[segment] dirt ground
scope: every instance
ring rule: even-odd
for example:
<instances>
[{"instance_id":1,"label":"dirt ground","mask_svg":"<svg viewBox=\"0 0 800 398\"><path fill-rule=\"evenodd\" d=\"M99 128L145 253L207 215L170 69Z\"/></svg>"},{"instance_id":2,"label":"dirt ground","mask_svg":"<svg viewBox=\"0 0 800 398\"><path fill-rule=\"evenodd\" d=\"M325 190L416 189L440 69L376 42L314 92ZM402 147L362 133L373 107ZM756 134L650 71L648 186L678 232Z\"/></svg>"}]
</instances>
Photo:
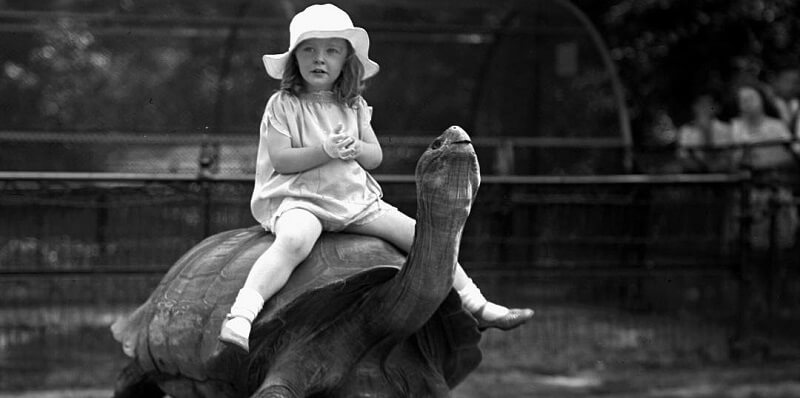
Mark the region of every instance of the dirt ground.
<instances>
[{"instance_id":1,"label":"dirt ground","mask_svg":"<svg viewBox=\"0 0 800 398\"><path fill-rule=\"evenodd\" d=\"M724 354L724 332L696 322L637 316L631 319L608 313L577 308L550 308L539 311L538 322L510 332L486 331L482 340L483 362L452 394L452 398L595 397L623 398L644 397L673 398L773 398L800 397L800 354L796 347L796 337L790 336L795 343L774 346L771 359L734 360ZM42 320L24 318L30 322L37 321L22 331L0 336L0 394L0 398L110 398L114 378L128 360L108 332L108 324L118 315L116 310L92 315L79 321L61 319L75 313L85 317L88 310L81 308L71 311L61 308L48 317L41 311ZM13 314L5 313L0 320L10 320ZM82 325L58 329L55 325Z\"/></svg>"},{"instance_id":2,"label":"dirt ground","mask_svg":"<svg viewBox=\"0 0 800 398\"><path fill-rule=\"evenodd\" d=\"M591 397L624 398L649 397L656 398L781 398L800 397L800 361L793 362L754 363L685 369L655 370L601 371L581 372L570 375L543 375L520 369L497 371L484 366L480 368L453 391L452 398L525 398L529 397L546 398L576 398ZM0 392L0 398L108 398L113 393L108 389L86 389L68 390L57 390L17 392Z\"/></svg>"},{"instance_id":3,"label":"dirt ground","mask_svg":"<svg viewBox=\"0 0 800 398\"><path fill-rule=\"evenodd\" d=\"M618 371L586 371L568 375L545 375L516 370L497 372L481 369L454 390L453 398L535 397L540 398L556 397L563 398L594 397L624 398L643 397L678 398L777 398L800 397L800 362L757 363L678 369L645 369Z\"/></svg>"}]
</instances>

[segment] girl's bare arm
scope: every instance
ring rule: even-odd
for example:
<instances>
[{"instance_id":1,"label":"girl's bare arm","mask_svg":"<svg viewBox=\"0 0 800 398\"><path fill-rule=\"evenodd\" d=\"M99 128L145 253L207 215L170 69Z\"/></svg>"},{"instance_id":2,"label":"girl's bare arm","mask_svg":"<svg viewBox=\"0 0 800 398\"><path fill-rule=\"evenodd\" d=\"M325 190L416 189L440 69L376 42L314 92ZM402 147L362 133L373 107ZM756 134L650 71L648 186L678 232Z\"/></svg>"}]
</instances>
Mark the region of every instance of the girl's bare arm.
<instances>
[{"instance_id":1,"label":"girl's bare arm","mask_svg":"<svg viewBox=\"0 0 800 398\"><path fill-rule=\"evenodd\" d=\"M354 159L365 169L370 170L376 168L381 164L383 155L382 154L382 149L372 128L369 124L365 124L361 130L361 144L362 148L359 154Z\"/></svg>"},{"instance_id":2,"label":"girl's bare arm","mask_svg":"<svg viewBox=\"0 0 800 398\"><path fill-rule=\"evenodd\" d=\"M293 148L291 145L291 139L275 130L272 126L269 126L266 139L268 152L275 171L282 174L288 174L302 172L319 166L332 160L325 152L322 146Z\"/></svg>"}]
</instances>

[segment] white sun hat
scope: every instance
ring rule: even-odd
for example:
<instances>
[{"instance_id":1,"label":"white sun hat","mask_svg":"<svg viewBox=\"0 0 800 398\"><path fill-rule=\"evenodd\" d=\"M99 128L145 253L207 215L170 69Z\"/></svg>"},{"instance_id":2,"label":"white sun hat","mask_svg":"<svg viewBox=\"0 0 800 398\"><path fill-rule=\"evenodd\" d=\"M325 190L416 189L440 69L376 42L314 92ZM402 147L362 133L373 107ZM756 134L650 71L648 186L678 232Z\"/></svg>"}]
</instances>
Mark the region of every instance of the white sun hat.
<instances>
[{"instance_id":1,"label":"white sun hat","mask_svg":"<svg viewBox=\"0 0 800 398\"><path fill-rule=\"evenodd\" d=\"M343 38L349 41L355 51L355 55L364 67L364 79L374 76L379 71L379 65L368 58L369 44L369 38L367 32L362 28L354 26L350 17L346 12L332 4L324 4L322 5L312 5L294 16L289 26L290 38L290 46L286 52L279 54L267 54L262 57L267 72L272 78L282 79L286 64L294 48L304 40L311 38Z\"/></svg>"}]
</instances>

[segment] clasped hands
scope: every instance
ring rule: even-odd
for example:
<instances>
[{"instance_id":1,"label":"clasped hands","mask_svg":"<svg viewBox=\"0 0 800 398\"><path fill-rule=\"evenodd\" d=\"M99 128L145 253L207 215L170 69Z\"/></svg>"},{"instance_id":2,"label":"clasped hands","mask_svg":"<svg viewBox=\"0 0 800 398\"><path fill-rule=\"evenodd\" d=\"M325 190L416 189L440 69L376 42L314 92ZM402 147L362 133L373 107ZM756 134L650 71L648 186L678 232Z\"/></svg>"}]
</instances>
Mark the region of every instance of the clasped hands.
<instances>
[{"instance_id":1,"label":"clasped hands","mask_svg":"<svg viewBox=\"0 0 800 398\"><path fill-rule=\"evenodd\" d=\"M327 137L323 143L323 149L328 156L335 159L350 160L358 156L362 151L361 141L352 137L342 133L343 126L340 123L335 130Z\"/></svg>"}]
</instances>

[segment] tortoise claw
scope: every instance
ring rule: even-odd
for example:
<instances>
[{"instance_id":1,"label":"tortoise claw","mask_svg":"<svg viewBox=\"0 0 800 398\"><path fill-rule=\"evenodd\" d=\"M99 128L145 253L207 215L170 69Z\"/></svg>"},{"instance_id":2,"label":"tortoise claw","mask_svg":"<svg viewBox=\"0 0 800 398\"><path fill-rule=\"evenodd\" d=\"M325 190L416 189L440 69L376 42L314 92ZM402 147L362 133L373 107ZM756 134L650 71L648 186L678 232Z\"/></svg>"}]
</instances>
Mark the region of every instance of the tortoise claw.
<instances>
[{"instance_id":1,"label":"tortoise claw","mask_svg":"<svg viewBox=\"0 0 800 398\"><path fill-rule=\"evenodd\" d=\"M519 327L533 317L534 311L530 309L510 309L508 313L504 316L493 320L487 320L482 317L483 307L474 314L478 321L478 329L481 331L491 328L495 328L506 331Z\"/></svg>"}]
</instances>

